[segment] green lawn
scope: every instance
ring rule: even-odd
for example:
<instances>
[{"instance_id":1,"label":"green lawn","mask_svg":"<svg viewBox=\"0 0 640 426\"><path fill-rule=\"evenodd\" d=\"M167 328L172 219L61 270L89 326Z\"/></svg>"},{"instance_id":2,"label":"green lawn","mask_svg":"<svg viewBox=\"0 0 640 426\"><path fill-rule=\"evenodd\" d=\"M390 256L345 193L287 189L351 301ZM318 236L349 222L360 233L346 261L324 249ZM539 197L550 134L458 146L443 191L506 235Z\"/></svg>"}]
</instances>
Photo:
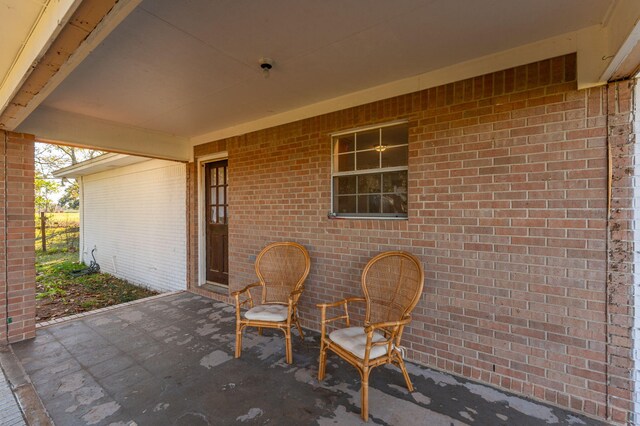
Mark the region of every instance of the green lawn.
<instances>
[{"instance_id":1,"label":"green lawn","mask_svg":"<svg viewBox=\"0 0 640 426\"><path fill-rule=\"evenodd\" d=\"M79 212L50 213L46 213L46 240L47 252L51 253L64 252L74 252L78 251L79 231ZM42 251L41 217L37 212L35 216L36 234L36 238L35 242L36 252Z\"/></svg>"}]
</instances>

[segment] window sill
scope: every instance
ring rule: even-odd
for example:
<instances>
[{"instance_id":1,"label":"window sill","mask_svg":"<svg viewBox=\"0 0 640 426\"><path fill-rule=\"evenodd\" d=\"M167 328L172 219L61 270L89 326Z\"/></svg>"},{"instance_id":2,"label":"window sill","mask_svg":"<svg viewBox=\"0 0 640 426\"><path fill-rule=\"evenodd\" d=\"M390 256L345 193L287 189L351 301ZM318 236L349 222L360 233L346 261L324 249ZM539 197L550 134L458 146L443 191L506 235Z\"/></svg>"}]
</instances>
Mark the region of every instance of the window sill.
<instances>
[{"instance_id":1,"label":"window sill","mask_svg":"<svg viewBox=\"0 0 640 426\"><path fill-rule=\"evenodd\" d=\"M372 216L373 217L357 216L338 216L330 214L327 216L329 220L341 220L345 219L350 220L379 220L406 221L410 218L407 217L393 217L389 216L389 217L382 216L378 217Z\"/></svg>"}]
</instances>

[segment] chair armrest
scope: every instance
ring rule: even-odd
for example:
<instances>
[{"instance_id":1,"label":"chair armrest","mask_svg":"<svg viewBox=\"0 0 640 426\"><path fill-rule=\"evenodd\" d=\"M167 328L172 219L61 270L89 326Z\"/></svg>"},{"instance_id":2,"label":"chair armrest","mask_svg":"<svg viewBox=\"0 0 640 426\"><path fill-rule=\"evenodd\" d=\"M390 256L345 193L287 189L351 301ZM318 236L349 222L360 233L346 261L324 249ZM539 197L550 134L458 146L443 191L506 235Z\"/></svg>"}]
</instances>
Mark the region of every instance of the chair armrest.
<instances>
[{"instance_id":1,"label":"chair armrest","mask_svg":"<svg viewBox=\"0 0 640 426\"><path fill-rule=\"evenodd\" d=\"M231 293L231 295L235 300L237 321L241 320L240 319L240 311L243 306L247 304L249 305L249 309L253 308L253 299L251 294L250 289L264 285L260 282L256 282L247 286L241 290ZM244 301L240 302L240 296L246 293L247 297Z\"/></svg>"},{"instance_id":2,"label":"chair armrest","mask_svg":"<svg viewBox=\"0 0 640 426\"><path fill-rule=\"evenodd\" d=\"M348 304L355 302L363 302L367 300L359 297L352 297L331 303L319 304L315 305L321 309L321 340L323 341L325 337L326 329L326 324L335 321L345 318L347 327L351 326L350 325L350 319L348 309ZM344 315L329 318L326 318L326 312L327 308L334 307L344 306Z\"/></svg>"},{"instance_id":3,"label":"chair armrest","mask_svg":"<svg viewBox=\"0 0 640 426\"><path fill-rule=\"evenodd\" d=\"M347 298L336 302L330 303L317 304L316 306L319 308L324 309L331 307L336 307L341 305L350 303L355 302L362 302L366 301L366 299L357 297L350 297L352 298Z\"/></svg>"},{"instance_id":4,"label":"chair armrest","mask_svg":"<svg viewBox=\"0 0 640 426\"><path fill-rule=\"evenodd\" d=\"M304 290L304 287L301 287L291 292L288 297L288 304L290 312L291 314L291 310L295 308L298 302L298 301Z\"/></svg>"},{"instance_id":5,"label":"chair armrest","mask_svg":"<svg viewBox=\"0 0 640 426\"><path fill-rule=\"evenodd\" d=\"M302 293L304 289L305 288L298 288L300 289L291 292L288 298L291 300L295 299L297 295L298 298Z\"/></svg>"},{"instance_id":6,"label":"chair armrest","mask_svg":"<svg viewBox=\"0 0 640 426\"><path fill-rule=\"evenodd\" d=\"M321 324L326 324L338 320L345 319L348 327L350 324L350 320L348 310L348 304L355 302L363 302L367 299L356 297L351 297L336 302L323 304L316 304L317 307L321 308ZM338 307L339 305L344 307L345 314L343 315L330 318L326 318L326 309L332 307Z\"/></svg>"},{"instance_id":7,"label":"chair armrest","mask_svg":"<svg viewBox=\"0 0 640 426\"><path fill-rule=\"evenodd\" d=\"M365 333L373 332L374 330L382 328L397 328L408 324L411 320L410 316L404 319L399 321L382 322L370 324L364 328Z\"/></svg>"},{"instance_id":8,"label":"chair armrest","mask_svg":"<svg viewBox=\"0 0 640 426\"><path fill-rule=\"evenodd\" d=\"M238 291L232 292L231 295L232 297L236 297L248 291L252 288L262 286L262 284L261 282L257 282L246 286L246 287Z\"/></svg>"}]
</instances>

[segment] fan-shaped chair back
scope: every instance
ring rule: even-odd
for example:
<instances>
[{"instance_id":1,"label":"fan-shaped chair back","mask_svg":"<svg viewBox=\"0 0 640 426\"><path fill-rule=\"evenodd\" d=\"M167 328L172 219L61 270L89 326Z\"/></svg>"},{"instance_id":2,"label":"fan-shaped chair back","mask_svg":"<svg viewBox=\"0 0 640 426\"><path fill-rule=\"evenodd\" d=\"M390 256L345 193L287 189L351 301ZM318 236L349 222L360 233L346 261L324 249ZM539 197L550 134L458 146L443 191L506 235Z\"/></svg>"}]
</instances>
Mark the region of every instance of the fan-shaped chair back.
<instances>
[{"instance_id":1,"label":"fan-shaped chair back","mask_svg":"<svg viewBox=\"0 0 640 426\"><path fill-rule=\"evenodd\" d=\"M262 303L279 303L288 304L288 298L292 292L298 290L303 284L310 270L310 258L308 252L302 245L292 242L278 242L269 245L260 252L256 260L255 267L256 273L259 279L263 284Z\"/></svg>"},{"instance_id":2,"label":"fan-shaped chair back","mask_svg":"<svg viewBox=\"0 0 640 426\"><path fill-rule=\"evenodd\" d=\"M424 273L418 259L406 252L395 251L383 253L371 259L364 269L362 277L362 286L366 301L366 315L365 320L366 324L394 321L401 321L416 305L422 292L424 280Z\"/></svg>"}]
</instances>

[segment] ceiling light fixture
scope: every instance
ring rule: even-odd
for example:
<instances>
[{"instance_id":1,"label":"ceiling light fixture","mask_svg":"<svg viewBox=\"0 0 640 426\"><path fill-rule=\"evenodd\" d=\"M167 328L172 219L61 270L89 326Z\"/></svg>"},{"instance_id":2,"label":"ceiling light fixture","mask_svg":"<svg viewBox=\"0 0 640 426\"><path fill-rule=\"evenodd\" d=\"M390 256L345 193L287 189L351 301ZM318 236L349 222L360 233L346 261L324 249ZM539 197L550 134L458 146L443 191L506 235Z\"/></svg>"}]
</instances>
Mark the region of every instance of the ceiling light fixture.
<instances>
[{"instance_id":1,"label":"ceiling light fixture","mask_svg":"<svg viewBox=\"0 0 640 426\"><path fill-rule=\"evenodd\" d=\"M375 151L380 152L384 152L387 148L387 146L383 145L380 142L380 144L374 147Z\"/></svg>"},{"instance_id":2,"label":"ceiling light fixture","mask_svg":"<svg viewBox=\"0 0 640 426\"><path fill-rule=\"evenodd\" d=\"M273 62L270 58L264 57L259 60L260 67L261 67L264 78L269 78L270 74L270 71L273 67Z\"/></svg>"}]
</instances>

